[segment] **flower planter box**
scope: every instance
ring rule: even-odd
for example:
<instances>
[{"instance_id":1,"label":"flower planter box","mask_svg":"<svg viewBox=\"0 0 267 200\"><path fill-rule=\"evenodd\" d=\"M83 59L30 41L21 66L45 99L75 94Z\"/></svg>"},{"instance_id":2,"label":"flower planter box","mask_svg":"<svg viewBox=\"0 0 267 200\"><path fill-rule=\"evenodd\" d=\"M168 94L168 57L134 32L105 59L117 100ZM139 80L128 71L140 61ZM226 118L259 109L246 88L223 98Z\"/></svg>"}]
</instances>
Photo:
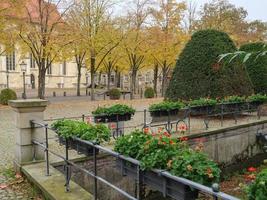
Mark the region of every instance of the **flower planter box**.
<instances>
[{"instance_id":1,"label":"flower planter box","mask_svg":"<svg viewBox=\"0 0 267 200\"><path fill-rule=\"evenodd\" d=\"M249 108L249 110L257 110L259 106L263 104L263 102L261 101L254 101L252 102L248 102Z\"/></svg>"},{"instance_id":2,"label":"flower planter box","mask_svg":"<svg viewBox=\"0 0 267 200\"><path fill-rule=\"evenodd\" d=\"M177 200L196 200L198 197L198 192L197 190L193 190L188 186L161 175L155 171L143 171L142 174L141 178L142 182L151 188L151 189L156 190L160 192L165 196L167 196ZM129 176L136 179L137 177L137 172L138 166L132 163L127 162L118 158L117 161L117 167L121 172L121 174L125 176Z\"/></svg>"},{"instance_id":3,"label":"flower planter box","mask_svg":"<svg viewBox=\"0 0 267 200\"><path fill-rule=\"evenodd\" d=\"M175 109L177 110L172 110L168 111L164 110L158 111L150 111L151 116L154 117L170 116L173 116L178 115L179 109Z\"/></svg>"},{"instance_id":4,"label":"flower planter box","mask_svg":"<svg viewBox=\"0 0 267 200\"><path fill-rule=\"evenodd\" d=\"M95 116L94 119L95 123L107 123L112 122L123 121L127 121L131 120L132 115L130 114L125 114L123 115L118 115L102 116Z\"/></svg>"},{"instance_id":5,"label":"flower planter box","mask_svg":"<svg viewBox=\"0 0 267 200\"><path fill-rule=\"evenodd\" d=\"M77 148L75 149L79 154L83 154L87 156L92 156L93 154L93 147L89 145L79 141L75 141L77 142ZM99 149L96 149L96 154L98 154L99 153Z\"/></svg>"},{"instance_id":6,"label":"flower planter box","mask_svg":"<svg viewBox=\"0 0 267 200\"><path fill-rule=\"evenodd\" d=\"M93 147L77 140L70 138L68 140L69 145L69 149L72 149L76 151L80 154L83 154L87 156L92 156L93 154ZM66 139L62 137L59 137L59 141L60 145L66 145ZM99 149L96 149L96 153L98 154L99 153Z\"/></svg>"},{"instance_id":7,"label":"flower planter box","mask_svg":"<svg viewBox=\"0 0 267 200\"><path fill-rule=\"evenodd\" d=\"M215 106L211 106L207 105L205 106L194 106L190 107L191 110L190 115L193 116L208 115L212 113L213 111L214 113L214 110Z\"/></svg>"},{"instance_id":8,"label":"flower planter box","mask_svg":"<svg viewBox=\"0 0 267 200\"><path fill-rule=\"evenodd\" d=\"M69 149L76 149L77 147L77 142L75 141L71 138L69 138L68 141ZM59 137L61 136L57 137L60 139L58 140L60 145L66 145L66 139L63 137Z\"/></svg>"},{"instance_id":9,"label":"flower planter box","mask_svg":"<svg viewBox=\"0 0 267 200\"><path fill-rule=\"evenodd\" d=\"M231 114L229 113L242 112L244 110L246 110L247 106L246 102L242 102L240 103L224 103L223 106L223 111L224 113L228 113Z\"/></svg>"}]
</instances>

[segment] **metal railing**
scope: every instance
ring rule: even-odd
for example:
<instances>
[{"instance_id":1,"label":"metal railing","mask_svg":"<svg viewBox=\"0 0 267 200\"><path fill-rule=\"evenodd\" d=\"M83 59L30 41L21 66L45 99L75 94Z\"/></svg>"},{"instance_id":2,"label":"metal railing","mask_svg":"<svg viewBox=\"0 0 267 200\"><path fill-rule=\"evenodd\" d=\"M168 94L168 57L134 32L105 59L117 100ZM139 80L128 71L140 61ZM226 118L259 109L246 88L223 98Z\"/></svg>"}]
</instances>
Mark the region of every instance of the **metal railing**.
<instances>
[{"instance_id":1,"label":"metal railing","mask_svg":"<svg viewBox=\"0 0 267 200\"><path fill-rule=\"evenodd\" d=\"M65 145L65 156L61 155L53 150L49 148L48 140L49 140L48 134L48 130L53 130L46 123L34 121L31 121L32 128L44 128L45 141L44 142L36 140L32 141L33 145L37 145L43 149L45 153L46 170L45 175L50 176L49 166L50 168L49 153L61 159L65 162L64 168L65 174L65 184L66 192L70 192L71 169L73 167L83 172L88 175L94 179L94 187L93 196L95 200L98 198L98 181L108 186L127 198L133 200L139 200L143 199L142 192L142 172L140 168L140 161L122 155L107 148L97 144L89 141L85 141L78 138L72 138L75 140L91 147L93 150L92 156L94 164L93 165L93 171L90 171L78 165L74 162L69 159L69 142L70 141L66 140ZM124 161L130 163L137 165L138 169L136 174L136 178L137 192L135 196L132 195L113 184L102 177L98 176L97 169L97 155L98 151L103 152L111 156ZM222 192L217 191L216 188L211 188L189 180L171 175L169 172L160 170L152 170L159 175L190 187L197 190L201 193L209 195L215 200L221 199L224 200L238 200L238 198L229 195Z\"/></svg>"},{"instance_id":2,"label":"metal railing","mask_svg":"<svg viewBox=\"0 0 267 200\"><path fill-rule=\"evenodd\" d=\"M135 112L135 116L129 121L128 125L118 126L121 121L105 122L111 124L115 124L115 126L109 128L113 129L113 138L115 139L123 134L123 129L132 130L137 128L141 129L148 128L152 129L158 127L163 127L166 131L170 133L178 131L178 124L181 123L185 124L187 126L187 130L189 134L192 132L210 130L210 124L214 118L218 119L218 123L216 126L217 128L224 127L228 119L229 122L229 117L226 120L226 116L231 116L234 121L234 125L238 124L238 116L242 116L242 114L250 114L249 117L255 117L258 121L261 117L261 113L259 107L255 108L251 108L249 104L244 104L242 108L237 105L239 104L234 105L233 109L227 112L226 108L227 104L219 104L214 107L206 107L198 117L201 117L201 120L197 119L198 121L202 121L202 128L196 127L196 119L195 115L194 107L188 107L180 110L180 114L174 117L170 114L160 121L155 121L151 116L147 109L141 110ZM70 117L56 118L44 120L47 122L66 119L80 120L85 121L90 121L90 123L99 123L96 121L94 121L94 116L91 114L84 114L77 117ZM137 124L131 123L138 120Z\"/></svg>"}]
</instances>

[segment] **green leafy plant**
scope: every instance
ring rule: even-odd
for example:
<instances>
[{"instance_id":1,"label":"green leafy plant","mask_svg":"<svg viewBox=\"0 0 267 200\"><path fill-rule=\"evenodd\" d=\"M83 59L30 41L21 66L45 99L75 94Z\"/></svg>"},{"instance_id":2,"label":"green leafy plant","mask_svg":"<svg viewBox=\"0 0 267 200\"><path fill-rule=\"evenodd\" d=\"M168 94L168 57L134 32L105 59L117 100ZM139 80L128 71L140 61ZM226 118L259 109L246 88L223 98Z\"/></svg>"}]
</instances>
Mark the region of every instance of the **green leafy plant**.
<instances>
[{"instance_id":1,"label":"green leafy plant","mask_svg":"<svg viewBox=\"0 0 267 200\"><path fill-rule=\"evenodd\" d=\"M119 89L115 88L110 90L109 89L108 95L109 93L110 99L115 100L116 100L120 99L121 95L121 91Z\"/></svg>"},{"instance_id":2,"label":"green leafy plant","mask_svg":"<svg viewBox=\"0 0 267 200\"><path fill-rule=\"evenodd\" d=\"M57 132L57 133L60 137L67 138L77 137L85 140L92 141L100 142L109 141L110 137L110 131L105 125L101 124L94 125L85 123L85 122L69 120L59 120L55 122L50 126Z\"/></svg>"},{"instance_id":3,"label":"green leafy plant","mask_svg":"<svg viewBox=\"0 0 267 200\"><path fill-rule=\"evenodd\" d=\"M234 95L235 96L231 96L225 97L222 101L221 99L221 103L243 103L247 100L246 99L245 97L242 97Z\"/></svg>"},{"instance_id":4,"label":"green leafy plant","mask_svg":"<svg viewBox=\"0 0 267 200\"><path fill-rule=\"evenodd\" d=\"M263 171L259 173L256 177L256 180L248 187L247 191L248 199L251 200L265 200L267 196L267 169L264 169Z\"/></svg>"},{"instance_id":5,"label":"green leafy plant","mask_svg":"<svg viewBox=\"0 0 267 200\"><path fill-rule=\"evenodd\" d=\"M123 136L124 137L119 137L116 141L114 149L117 152L130 157L135 158L139 157L139 153L143 147L145 143L146 142L152 138L152 136L150 135L144 134L144 132L139 130L136 130L131 133L131 134Z\"/></svg>"},{"instance_id":6,"label":"green leafy plant","mask_svg":"<svg viewBox=\"0 0 267 200\"><path fill-rule=\"evenodd\" d=\"M158 133L150 133L149 130L145 129L144 132L137 130L130 134L122 137L117 140L115 144L115 151L127 156L140 160L141 170L148 170L156 168L170 171L174 175L182 177L210 186L213 182L217 182L219 178L220 174L220 170L215 162L208 159L207 155L203 154L200 150L193 150L186 144L185 140L181 139L179 141L172 139L170 134L166 132L158 131Z\"/></svg>"},{"instance_id":7,"label":"green leafy plant","mask_svg":"<svg viewBox=\"0 0 267 200\"><path fill-rule=\"evenodd\" d=\"M255 94L256 95L252 95L248 97L247 96L247 100L250 102L266 102L267 100L267 95Z\"/></svg>"},{"instance_id":8,"label":"green leafy plant","mask_svg":"<svg viewBox=\"0 0 267 200\"><path fill-rule=\"evenodd\" d=\"M193 100L189 102L189 106L213 106L217 104L217 100L215 99L205 98L201 98L199 99Z\"/></svg>"},{"instance_id":9,"label":"green leafy plant","mask_svg":"<svg viewBox=\"0 0 267 200\"><path fill-rule=\"evenodd\" d=\"M147 87L145 90L144 94L145 98L154 98L155 94L154 89L150 87Z\"/></svg>"},{"instance_id":10,"label":"green leafy plant","mask_svg":"<svg viewBox=\"0 0 267 200\"><path fill-rule=\"evenodd\" d=\"M173 157L171 168L171 173L174 175L186 178L193 181L206 185L211 186L212 183L220 181L219 180L220 174L220 170L215 162L211 160L209 160L207 155L201 152L192 150L193 149L188 148L182 150L178 152L174 158Z\"/></svg>"},{"instance_id":11,"label":"green leafy plant","mask_svg":"<svg viewBox=\"0 0 267 200\"><path fill-rule=\"evenodd\" d=\"M94 114L92 115L99 116L106 116L104 115L109 116L118 114L120 115L129 114L133 115L135 113L135 109L133 109L133 108L126 105L119 104L115 104L117 105L114 105L110 107L98 107L95 111L91 112Z\"/></svg>"},{"instance_id":12,"label":"green leafy plant","mask_svg":"<svg viewBox=\"0 0 267 200\"><path fill-rule=\"evenodd\" d=\"M16 95L15 91L14 91L10 89L3 89L0 94L0 103L4 105L8 105L8 101L11 100L15 100L17 99L17 95Z\"/></svg>"},{"instance_id":13,"label":"green leafy plant","mask_svg":"<svg viewBox=\"0 0 267 200\"><path fill-rule=\"evenodd\" d=\"M185 105L181 102L175 102L169 101L165 101L157 104L152 104L149 108L150 113L151 112L160 111L169 111L182 109L181 108Z\"/></svg>"}]
</instances>

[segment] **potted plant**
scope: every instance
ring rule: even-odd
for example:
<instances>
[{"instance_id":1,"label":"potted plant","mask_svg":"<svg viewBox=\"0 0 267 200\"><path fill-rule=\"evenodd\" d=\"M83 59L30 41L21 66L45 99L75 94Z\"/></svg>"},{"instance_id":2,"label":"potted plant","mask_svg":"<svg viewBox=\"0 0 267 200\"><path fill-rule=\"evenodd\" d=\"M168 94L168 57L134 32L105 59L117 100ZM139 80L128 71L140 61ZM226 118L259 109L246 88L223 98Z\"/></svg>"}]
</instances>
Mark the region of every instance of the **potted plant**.
<instances>
[{"instance_id":1,"label":"potted plant","mask_svg":"<svg viewBox=\"0 0 267 200\"><path fill-rule=\"evenodd\" d=\"M90 124L86 124L85 122L69 120L61 120L57 121L52 124L52 128L55 130L59 137L59 141L60 143L65 145L67 140L70 147L75 150L79 153L82 153L88 156L92 155L93 151L93 148L89 145L85 144L85 143L78 140L76 139L78 138L89 141L97 143L101 143L105 141L109 141L110 137L110 130L104 125L100 124L94 125Z\"/></svg>"},{"instance_id":2,"label":"potted plant","mask_svg":"<svg viewBox=\"0 0 267 200\"><path fill-rule=\"evenodd\" d=\"M246 106L246 98L244 97L242 97L234 95L235 96L230 96L226 97L222 100L221 100L220 104L221 103L223 107L223 112L226 113L233 113L242 111Z\"/></svg>"},{"instance_id":3,"label":"potted plant","mask_svg":"<svg viewBox=\"0 0 267 200\"><path fill-rule=\"evenodd\" d=\"M118 104L117 104L110 107L99 107L94 111L92 112L94 116L95 122L98 123L116 122L119 121L127 121L131 119L132 115L134 115L135 111L133 108L126 105Z\"/></svg>"},{"instance_id":4,"label":"potted plant","mask_svg":"<svg viewBox=\"0 0 267 200\"><path fill-rule=\"evenodd\" d=\"M192 116L193 115L203 115L208 114L212 112L217 103L217 100L208 98L201 98L199 99L193 100L188 103L189 107L190 106Z\"/></svg>"},{"instance_id":5,"label":"potted plant","mask_svg":"<svg viewBox=\"0 0 267 200\"><path fill-rule=\"evenodd\" d=\"M267 102L267 95L255 94L256 95L252 95L247 98L248 103L249 105L249 109L253 110L257 110L260 105L266 102Z\"/></svg>"},{"instance_id":6,"label":"potted plant","mask_svg":"<svg viewBox=\"0 0 267 200\"><path fill-rule=\"evenodd\" d=\"M173 175L183 177L200 183L209 186L214 182L218 181L219 177L220 171L216 163L208 159L207 155L203 154L202 152L190 149L186 143L171 138L167 132L151 133L138 131L134 131L132 134L124 136L118 139L115 144L115 151L126 156L139 160L142 173L142 180L153 189L160 191L173 198L179 197L179 199L194 200L198 197L198 190L192 190L187 186L172 179L166 176L160 175L161 171L167 171ZM136 177L138 167L137 164L127 162L121 159L118 159L118 169L120 169L122 174L134 177Z\"/></svg>"},{"instance_id":7,"label":"potted plant","mask_svg":"<svg viewBox=\"0 0 267 200\"><path fill-rule=\"evenodd\" d=\"M177 115L179 111L184 105L183 103L179 102L178 102L165 101L157 104L153 104L149 107L149 111L152 117L170 116Z\"/></svg>"}]
</instances>

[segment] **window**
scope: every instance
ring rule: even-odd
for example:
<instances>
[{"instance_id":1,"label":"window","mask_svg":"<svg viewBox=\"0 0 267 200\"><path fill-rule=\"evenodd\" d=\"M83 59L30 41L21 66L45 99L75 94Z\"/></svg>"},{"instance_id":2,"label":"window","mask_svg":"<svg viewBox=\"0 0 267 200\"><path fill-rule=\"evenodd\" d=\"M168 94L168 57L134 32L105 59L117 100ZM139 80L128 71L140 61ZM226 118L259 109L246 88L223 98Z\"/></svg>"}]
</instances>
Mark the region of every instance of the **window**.
<instances>
[{"instance_id":1,"label":"window","mask_svg":"<svg viewBox=\"0 0 267 200\"><path fill-rule=\"evenodd\" d=\"M67 74L67 70L66 72L67 68L66 70L67 64L65 60L62 65L62 74L65 75Z\"/></svg>"},{"instance_id":2,"label":"window","mask_svg":"<svg viewBox=\"0 0 267 200\"><path fill-rule=\"evenodd\" d=\"M50 65L47 69L47 74L50 75L52 74L52 65Z\"/></svg>"},{"instance_id":3,"label":"window","mask_svg":"<svg viewBox=\"0 0 267 200\"><path fill-rule=\"evenodd\" d=\"M32 54L30 54L30 68L34 69L36 67L35 64L35 60Z\"/></svg>"},{"instance_id":4,"label":"window","mask_svg":"<svg viewBox=\"0 0 267 200\"><path fill-rule=\"evenodd\" d=\"M111 75L111 83L114 84L115 82L115 76L113 75Z\"/></svg>"},{"instance_id":5,"label":"window","mask_svg":"<svg viewBox=\"0 0 267 200\"><path fill-rule=\"evenodd\" d=\"M16 62L15 57L15 52L12 53L7 55L6 56L6 67L7 71L14 71L15 69L15 60Z\"/></svg>"}]
</instances>

